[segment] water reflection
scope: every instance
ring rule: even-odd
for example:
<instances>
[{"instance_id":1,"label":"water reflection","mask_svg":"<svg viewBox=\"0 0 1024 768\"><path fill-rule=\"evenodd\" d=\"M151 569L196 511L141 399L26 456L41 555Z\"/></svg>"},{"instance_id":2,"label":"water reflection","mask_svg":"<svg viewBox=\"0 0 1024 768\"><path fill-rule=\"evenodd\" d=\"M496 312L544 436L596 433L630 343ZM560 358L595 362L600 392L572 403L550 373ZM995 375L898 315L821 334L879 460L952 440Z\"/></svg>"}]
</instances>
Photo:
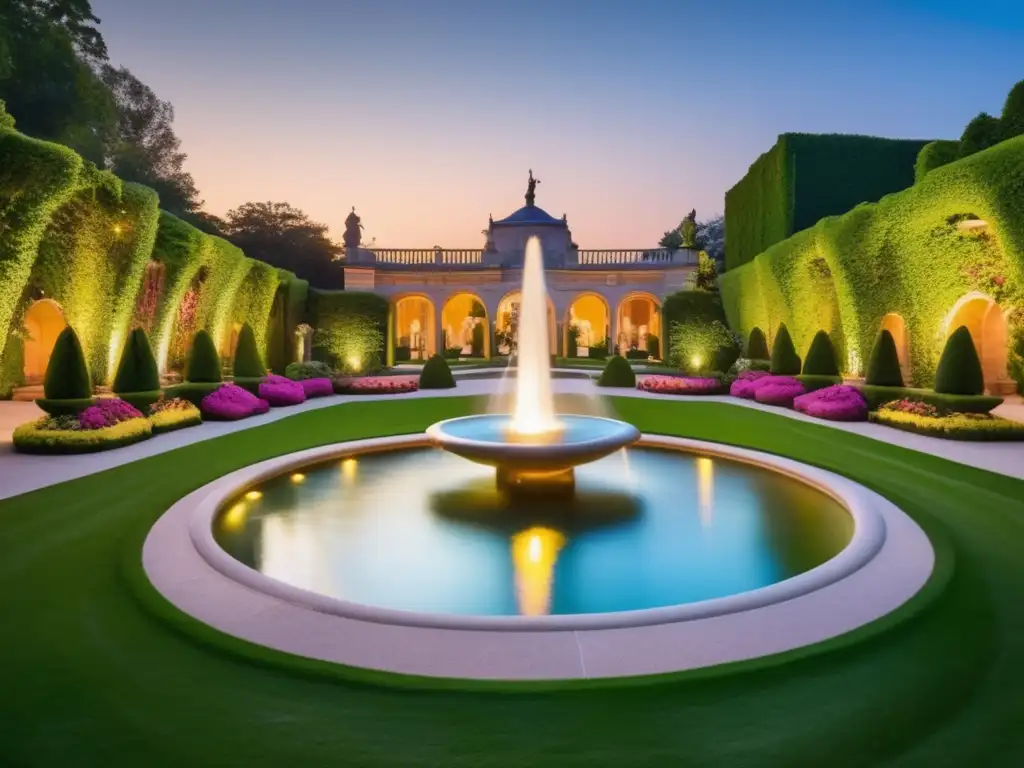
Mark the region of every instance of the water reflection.
<instances>
[{"instance_id":1,"label":"water reflection","mask_svg":"<svg viewBox=\"0 0 1024 768\"><path fill-rule=\"evenodd\" d=\"M697 490L701 524L705 529L712 526L714 514L714 467L712 459L705 457L696 457L695 464L697 479Z\"/></svg>"}]
</instances>

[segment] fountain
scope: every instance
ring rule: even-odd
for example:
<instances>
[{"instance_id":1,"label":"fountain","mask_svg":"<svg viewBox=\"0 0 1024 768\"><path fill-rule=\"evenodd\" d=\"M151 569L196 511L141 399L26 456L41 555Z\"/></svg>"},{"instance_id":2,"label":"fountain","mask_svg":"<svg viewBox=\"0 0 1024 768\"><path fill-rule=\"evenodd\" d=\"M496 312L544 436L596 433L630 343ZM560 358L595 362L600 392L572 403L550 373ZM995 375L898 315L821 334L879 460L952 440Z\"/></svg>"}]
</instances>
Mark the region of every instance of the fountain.
<instances>
[{"instance_id":1,"label":"fountain","mask_svg":"<svg viewBox=\"0 0 1024 768\"><path fill-rule=\"evenodd\" d=\"M538 237L531 237L526 245L523 276L522 299L517 341L518 370L513 414L491 414L462 417L439 422L426 429L431 441L445 450L475 462L496 467L498 484L511 490L535 490L572 489L574 481L574 467L599 459L635 442L641 435L631 424L602 417L575 415L556 416L551 386L550 356L548 349L547 298L541 246Z\"/></svg>"}]
</instances>

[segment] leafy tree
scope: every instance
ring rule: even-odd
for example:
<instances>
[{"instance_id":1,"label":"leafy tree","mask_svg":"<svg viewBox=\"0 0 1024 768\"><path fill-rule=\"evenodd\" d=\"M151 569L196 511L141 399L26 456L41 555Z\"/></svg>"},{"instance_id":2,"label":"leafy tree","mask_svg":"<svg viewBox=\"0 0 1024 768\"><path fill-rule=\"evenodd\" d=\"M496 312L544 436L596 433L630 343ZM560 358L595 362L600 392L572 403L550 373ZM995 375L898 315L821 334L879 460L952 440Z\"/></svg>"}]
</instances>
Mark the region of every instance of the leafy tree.
<instances>
[{"instance_id":1,"label":"leafy tree","mask_svg":"<svg viewBox=\"0 0 1024 768\"><path fill-rule=\"evenodd\" d=\"M11 129L15 128L15 120L6 110L6 106L4 101L0 98L0 130L7 129Z\"/></svg>"},{"instance_id":2,"label":"leafy tree","mask_svg":"<svg viewBox=\"0 0 1024 768\"><path fill-rule=\"evenodd\" d=\"M682 236L678 228L677 229L666 231L659 242L659 247L671 250L677 250L682 248Z\"/></svg>"},{"instance_id":3,"label":"leafy tree","mask_svg":"<svg viewBox=\"0 0 1024 768\"><path fill-rule=\"evenodd\" d=\"M717 291L717 271L715 261L710 258L707 252L701 251L699 254L696 278L695 287L699 289L711 291Z\"/></svg>"},{"instance_id":4,"label":"leafy tree","mask_svg":"<svg viewBox=\"0 0 1024 768\"><path fill-rule=\"evenodd\" d=\"M983 112L978 115L968 123L961 138L961 157L965 157L993 146L1002 140L1002 127L999 119Z\"/></svg>"},{"instance_id":5,"label":"leafy tree","mask_svg":"<svg viewBox=\"0 0 1024 768\"><path fill-rule=\"evenodd\" d=\"M1013 86L1007 97L1001 117L1002 137L1005 140L1024 134L1024 79Z\"/></svg>"},{"instance_id":6,"label":"leafy tree","mask_svg":"<svg viewBox=\"0 0 1024 768\"><path fill-rule=\"evenodd\" d=\"M683 220L680 225L680 231L682 246L686 248L694 248L697 244L697 233L696 212L694 208Z\"/></svg>"},{"instance_id":7,"label":"leafy tree","mask_svg":"<svg viewBox=\"0 0 1024 768\"><path fill-rule=\"evenodd\" d=\"M117 129L108 151L109 168L124 180L147 185L157 191L162 209L179 216L197 214L202 205L193 177L183 168L187 156L180 148L181 142L173 131L174 110L169 102L160 100L151 88L143 83L126 68L104 65L101 70L103 81L112 94L118 113Z\"/></svg>"},{"instance_id":8,"label":"leafy tree","mask_svg":"<svg viewBox=\"0 0 1024 768\"><path fill-rule=\"evenodd\" d=\"M725 235L724 216L720 215L709 220L697 223L696 240L697 247L704 251L716 262L723 262L725 250Z\"/></svg>"}]
</instances>

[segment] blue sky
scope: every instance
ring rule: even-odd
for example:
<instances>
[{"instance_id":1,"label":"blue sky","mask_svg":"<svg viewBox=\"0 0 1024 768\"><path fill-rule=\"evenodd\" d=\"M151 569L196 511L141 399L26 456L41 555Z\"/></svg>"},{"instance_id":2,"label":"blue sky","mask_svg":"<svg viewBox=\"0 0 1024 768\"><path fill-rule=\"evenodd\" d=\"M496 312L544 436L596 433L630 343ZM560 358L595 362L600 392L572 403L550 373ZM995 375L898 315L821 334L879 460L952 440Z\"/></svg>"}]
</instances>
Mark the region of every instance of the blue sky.
<instances>
[{"instance_id":1,"label":"blue sky","mask_svg":"<svg viewBox=\"0 0 1024 768\"><path fill-rule=\"evenodd\" d=\"M217 214L249 200L288 200L341 233L343 218L354 204L379 245L395 247L478 247L489 212L499 219L521 205L529 167L542 181L536 202L557 217L566 212L576 240L584 247L649 247L691 207L703 218L722 211L724 193L782 131L837 132L916 138L956 138L969 118L983 110L998 114L1008 89L1024 76L1024 3L1001 0L973 3L888 1L660 2L653 0L565 0L502 2L455 0L183 0L161 4L131 0L92 0L114 62L128 67L176 107L176 126L208 208Z\"/></svg>"}]
</instances>

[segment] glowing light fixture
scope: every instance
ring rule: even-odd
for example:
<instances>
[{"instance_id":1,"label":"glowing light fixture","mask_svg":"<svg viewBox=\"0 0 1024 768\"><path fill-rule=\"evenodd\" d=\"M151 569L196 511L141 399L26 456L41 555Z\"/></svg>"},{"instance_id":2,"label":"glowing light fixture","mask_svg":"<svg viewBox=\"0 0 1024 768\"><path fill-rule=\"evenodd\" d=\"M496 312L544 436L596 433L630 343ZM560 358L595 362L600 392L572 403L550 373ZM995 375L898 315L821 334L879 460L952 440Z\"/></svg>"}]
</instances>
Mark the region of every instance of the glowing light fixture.
<instances>
[{"instance_id":1,"label":"glowing light fixture","mask_svg":"<svg viewBox=\"0 0 1024 768\"><path fill-rule=\"evenodd\" d=\"M291 482L295 484L300 484L304 481L306 476L301 473L293 473L290 478Z\"/></svg>"},{"instance_id":2,"label":"glowing light fixture","mask_svg":"<svg viewBox=\"0 0 1024 768\"><path fill-rule=\"evenodd\" d=\"M251 490L245 494L245 499L251 501L255 501L260 499L263 495L260 491L256 490Z\"/></svg>"},{"instance_id":3,"label":"glowing light fixture","mask_svg":"<svg viewBox=\"0 0 1024 768\"><path fill-rule=\"evenodd\" d=\"M700 354L696 354L691 357L691 364L694 369L700 369L703 362L703 358Z\"/></svg>"},{"instance_id":4,"label":"glowing light fixture","mask_svg":"<svg viewBox=\"0 0 1024 768\"><path fill-rule=\"evenodd\" d=\"M355 371L359 371L361 366L361 358L357 355L352 355L347 358L347 362L350 368L351 368Z\"/></svg>"},{"instance_id":5,"label":"glowing light fixture","mask_svg":"<svg viewBox=\"0 0 1024 768\"><path fill-rule=\"evenodd\" d=\"M357 459L349 457L345 459L341 462L341 469L344 480L349 483L355 480L357 472Z\"/></svg>"},{"instance_id":6,"label":"glowing light fixture","mask_svg":"<svg viewBox=\"0 0 1024 768\"><path fill-rule=\"evenodd\" d=\"M245 519L247 512L246 505L242 502L238 502L225 512L222 518L222 524L225 529L230 530L240 530L244 525Z\"/></svg>"},{"instance_id":7,"label":"glowing light fixture","mask_svg":"<svg viewBox=\"0 0 1024 768\"><path fill-rule=\"evenodd\" d=\"M116 236L118 236L122 233L123 229L121 225L122 224L115 224L113 227L113 231L115 235Z\"/></svg>"}]
</instances>

